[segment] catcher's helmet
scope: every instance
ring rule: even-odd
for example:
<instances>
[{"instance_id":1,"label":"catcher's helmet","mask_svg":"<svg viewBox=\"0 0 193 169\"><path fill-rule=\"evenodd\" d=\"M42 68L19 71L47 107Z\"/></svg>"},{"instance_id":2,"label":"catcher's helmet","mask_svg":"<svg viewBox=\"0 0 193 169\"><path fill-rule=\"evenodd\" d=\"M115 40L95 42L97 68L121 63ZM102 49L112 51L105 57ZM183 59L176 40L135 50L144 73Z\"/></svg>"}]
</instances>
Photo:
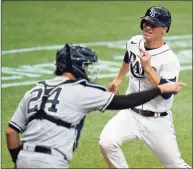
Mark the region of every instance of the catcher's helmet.
<instances>
[{"instance_id":1,"label":"catcher's helmet","mask_svg":"<svg viewBox=\"0 0 193 169\"><path fill-rule=\"evenodd\" d=\"M160 6L153 6L151 7L146 11L145 16L141 17L142 20L141 21L140 27L143 31L143 24L146 19L148 21L155 25L159 26L168 27L168 30L165 32L168 32L171 24L171 15L169 11L165 8Z\"/></svg>"},{"instance_id":2,"label":"catcher's helmet","mask_svg":"<svg viewBox=\"0 0 193 169\"><path fill-rule=\"evenodd\" d=\"M60 73L56 73L60 75L61 75L65 72L71 72L76 78L77 79L81 79L83 78L89 80L86 73L84 68L83 67L87 64L91 64L95 62L97 62L98 59L96 54L93 50L88 48L88 47L83 46L74 44L65 44L65 46L58 50L56 54L56 63L55 61L56 67L56 71Z\"/></svg>"}]
</instances>

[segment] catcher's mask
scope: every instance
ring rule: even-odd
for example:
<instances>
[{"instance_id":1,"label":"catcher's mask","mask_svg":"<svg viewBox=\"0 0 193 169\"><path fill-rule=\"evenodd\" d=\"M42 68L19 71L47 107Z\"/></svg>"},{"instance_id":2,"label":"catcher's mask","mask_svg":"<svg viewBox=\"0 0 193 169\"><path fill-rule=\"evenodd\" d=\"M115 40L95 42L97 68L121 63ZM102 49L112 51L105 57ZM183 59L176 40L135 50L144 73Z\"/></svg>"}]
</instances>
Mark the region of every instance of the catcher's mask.
<instances>
[{"instance_id":1,"label":"catcher's mask","mask_svg":"<svg viewBox=\"0 0 193 169\"><path fill-rule=\"evenodd\" d=\"M142 19L140 25L141 30L143 30L143 24L145 20L146 20L157 26L169 27L168 28L166 32L168 32L171 24L171 13L166 8L159 6L153 6L151 7L146 11L145 16L139 18L141 18Z\"/></svg>"},{"instance_id":2,"label":"catcher's mask","mask_svg":"<svg viewBox=\"0 0 193 169\"><path fill-rule=\"evenodd\" d=\"M73 44L65 44L65 46L57 51L56 56L56 63L55 61L56 67L56 71L60 73L58 74L61 75L65 72L71 72L76 78L77 79L85 79L89 81L92 80L96 79L99 73L99 69L95 68L94 67L94 63L97 63L98 59L96 53L91 49L87 47L81 45Z\"/></svg>"}]
</instances>

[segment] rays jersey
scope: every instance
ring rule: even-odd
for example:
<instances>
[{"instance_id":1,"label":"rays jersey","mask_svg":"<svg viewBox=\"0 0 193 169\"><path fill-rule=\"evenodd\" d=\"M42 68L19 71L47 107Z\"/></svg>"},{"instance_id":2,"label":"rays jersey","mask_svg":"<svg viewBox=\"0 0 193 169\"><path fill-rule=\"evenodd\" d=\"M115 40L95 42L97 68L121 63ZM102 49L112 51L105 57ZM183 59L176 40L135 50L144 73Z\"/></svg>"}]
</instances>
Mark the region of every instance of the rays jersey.
<instances>
[{"instance_id":1,"label":"rays jersey","mask_svg":"<svg viewBox=\"0 0 193 169\"><path fill-rule=\"evenodd\" d=\"M75 82L64 84L60 84L70 79L63 76L59 76L53 79L44 81L50 86L57 86L51 91L47 101L45 105L44 111L49 115L55 118L57 118L76 126L76 128L67 128L63 127L44 119L40 120L35 119L28 123L30 117L37 112L38 107L40 107L41 101L42 96L44 92L44 88L42 84L38 84L33 88L25 94L9 123L9 126L19 132L25 133L21 141L37 145L42 145L51 147L56 149L60 152L69 160L72 158L73 152L76 145L81 132L86 114L91 111L95 110L104 111L111 101L114 95L113 93L107 92L105 88L101 86L89 83L85 80L73 81Z\"/></svg>"},{"instance_id":2,"label":"rays jersey","mask_svg":"<svg viewBox=\"0 0 193 169\"><path fill-rule=\"evenodd\" d=\"M145 71L142 69L139 58L140 52L139 48L145 49L144 44L145 40L144 40L142 35L136 35L138 36L133 36L126 44L126 54L128 55L125 55L124 62L128 63L129 65L130 72L129 73L129 86L126 92L126 94L145 90L150 89L151 85L146 77ZM159 76L162 78L162 81L167 82L173 82L177 80L179 75L180 68L180 64L178 59L169 46L165 43L164 45L159 48L149 50L145 50L150 54L151 58L151 65ZM140 109L153 111L156 112L164 112L170 110L171 106L172 106L173 96L170 94L164 94L160 96L159 96L144 104L137 107L136 108Z\"/></svg>"}]
</instances>

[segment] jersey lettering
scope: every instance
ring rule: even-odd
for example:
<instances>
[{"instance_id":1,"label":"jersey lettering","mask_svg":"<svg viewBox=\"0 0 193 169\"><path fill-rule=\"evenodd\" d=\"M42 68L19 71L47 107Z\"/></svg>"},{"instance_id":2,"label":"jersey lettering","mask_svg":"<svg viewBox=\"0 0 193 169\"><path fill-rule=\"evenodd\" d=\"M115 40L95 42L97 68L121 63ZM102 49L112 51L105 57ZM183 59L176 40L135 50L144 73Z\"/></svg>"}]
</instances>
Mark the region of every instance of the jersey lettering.
<instances>
[{"instance_id":1,"label":"jersey lettering","mask_svg":"<svg viewBox=\"0 0 193 169\"><path fill-rule=\"evenodd\" d=\"M59 104L60 101L58 99L59 96L62 88L57 88L50 96L54 94L55 94L55 95L54 99L50 100L52 99L48 99L47 102L48 103L52 103L51 107L48 109L48 111L56 113L57 112L56 105Z\"/></svg>"},{"instance_id":2,"label":"jersey lettering","mask_svg":"<svg viewBox=\"0 0 193 169\"><path fill-rule=\"evenodd\" d=\"M31 92L31 94L33 93L37 93L36 96L30 98L30 100L28 102L28 114L33 112L37 112L38 110L38 104L35 104L34 106L33 102L35 102L39 100L42 94L43 90L40 88L41 89L37 89ZM49 99L49 97L46 103L47 105L47 103L51 103L51 107L48 108L48 111L56 113L57 112L56 105L59 104L60 101L58 99L59 96L62 89L63 88L58 88L52 92L48 97L53 96L51 95L55 95L54 98L55 99Z\"/></svg>"},{"instance_id":3,"label":"jersey lettering","mask_svg":"<svg viewBox=\"0 0 193 169\"><path fill-rule=\"evenodd\" d=\"M34 97L30 98L30 100L28 102L28 114L34 112L36 112L38 107L38 105L36 104L33 106L32 107L33 102L37 101L40 97L42 93L43 90L41 88L39 89L34 90L29 94L36 93L38 94Z\"/></svg>"},{"instance_id":4,"label":"jersey lettering","mask_svg":"<svg viewBox=\"0 0 193 169\"><path fill-rule=\"evenodd\" d=\"M139 61L137 58L136 54L134 54L134 53L130 51L129 59L130 61L130 69L133 76L139 78L145 78L145 71L143 70Z\"/></svg>"}]
</instances>

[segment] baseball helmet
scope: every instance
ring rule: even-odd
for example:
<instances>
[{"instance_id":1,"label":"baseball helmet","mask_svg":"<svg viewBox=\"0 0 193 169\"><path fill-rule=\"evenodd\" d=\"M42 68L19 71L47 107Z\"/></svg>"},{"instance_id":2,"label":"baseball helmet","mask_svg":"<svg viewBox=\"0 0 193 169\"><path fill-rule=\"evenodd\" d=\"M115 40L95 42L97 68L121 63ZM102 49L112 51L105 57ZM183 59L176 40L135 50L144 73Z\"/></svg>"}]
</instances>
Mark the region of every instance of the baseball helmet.
<instances>
[{"instance_id":1,"label":"baseball helmet","mask_svg":"<svg viewBox=\"0 0 193 169\"><path fill-rule=\"evenodd\" d=\"M85 46L74 44L65 44L65 46L58 50L56 54L56 62L55 60L56 67L56 71L61 75L65 72L71 72L76 78L77 79L85 79L89 80L89 79L86 72L85 71L84 66L86 65L90 65L98 61L98 58L95 52L91 49Z\"/></svg>"},{"instance_id":2,"label":"baseball helmet","mask_svg":"<svg viewBox=\"0 0 193 169\"><path fill-rule=\"evenodd\" d=\"M151 7L146 11L145 16L139 18L143 19L141 21L140 27L143 31L143 24L146 19L148 21L155 25L159 26L168 27L168 30L165 32L168 32L171 24L171 14L166 8L159 6L153 6Z\"/></svg>"}]
</instances>

